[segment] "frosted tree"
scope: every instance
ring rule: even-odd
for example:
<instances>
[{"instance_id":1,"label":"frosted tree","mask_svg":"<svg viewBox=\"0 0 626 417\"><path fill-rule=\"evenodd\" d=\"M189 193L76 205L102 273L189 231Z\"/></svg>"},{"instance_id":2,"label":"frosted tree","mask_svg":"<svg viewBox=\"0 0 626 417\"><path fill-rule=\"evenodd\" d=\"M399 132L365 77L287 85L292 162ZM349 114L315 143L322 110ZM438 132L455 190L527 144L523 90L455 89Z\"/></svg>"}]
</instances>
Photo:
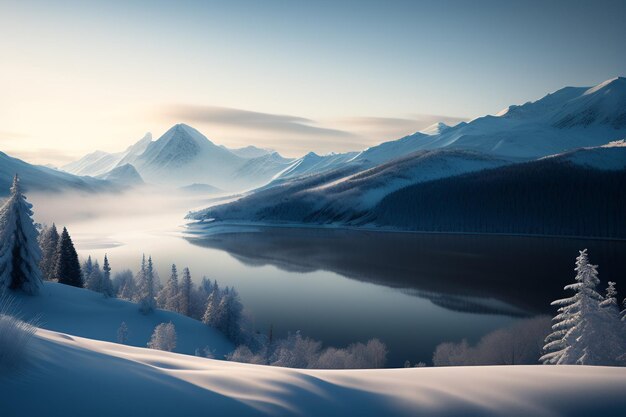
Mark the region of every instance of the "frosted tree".
<instances>
[{"instance_id":1,"label":"frosted tree","mask_svg":"<svg viewBox=\"0 0 626 417\"><path fill-rule=\"evenodd\" d=\"M202 319L203 323L212 327L218 327L219 318L220 294L220 289L216 284L208 297L207 302L207 307Z\"/></svg>"},{"instance_id":2,"label":"frosted tree","mask_svg":"<svg viewBox=\"0 0 626 417\"><path fill-rule=\"evenodd\" d=\"M190 312L189 316L201 321L206 310L207 303L208 297L213 289L213 285L207 277L203 277L202 281L194 291L193 290L191 295Z\"/></svg>"},{"instance_id":3,"label":"frosted tree","mask_svg":"<svg viewBox=\"0 0 626 417\"><path fill-rule=\"evenodd\" d=\"M575 291L575 296L555 301L551 304L560 306L554 319L555 323L552 327L553 332L547 337L544 351L548 352L539 359L544 363L551 364L612 365L616 363L616 359L621 348L621 340L614 334L607 321L607 314L600 305L604 298L596 290L599 280L596 266L589 263L587 249L581 251L576 261L576 282L565 286L565 289Z\"/></svg>"},{"instance_id":4,"label":"frosted tree","mask_svg":"<svg viewBox=\"0 0 626 417\"><path fill-rule=\"evenodd\" d=\"M620 312L618 303L617 298L617 292L615 287L616 283L609 280L604 300L599 304L604 308L607 313L615 318L619 317Z\"/></svg>"},{"instance_id":5,"label":"frosted tree","mask_svg":"<svg viewBox=\"0 0 626 417\"><path fill-rule=\"evenodd\" d=\"M172 311L179 312L179 294L178 275L176 265L172 264L171 272L170 277L167 282L165 286L159 291L157 298L157 305L161 308Z\"/></svg>"},{"instance_id":6,"label":"frosted tree","mask_svg":"<svg viewBox=\"0 0 626 417\"><path fill-rule=\"evenodd\" d=\"M93 271L94 265L91 257L89 254L87 261L83 263L82 267L83 277L84 280L86 284L90 276Z\"/></svg>"},{"instance_id":7,"label":"frosted tree","mask_svg":"<svg viewBox=\"0 0 626 417\"><path fill-rule=\"evenodd\" d=\"M0 209L0 293L7 288L21 290L29 294L36 294L41 284L42 276L39 266L41 259L41 252L38 242L38 233L34 225L32 217L32 205L26 201L26 197L22 194L18 176L15 175L8 199Z\"/></svg>"},{"instance_id":8,"label":"frosted tree","mask_svg":"<svg viewBox=\"0 0 626 417\"><path fill-rule=\"evenodd\" d=\"M155 279L152 259L150 256L146 264L145 260L145 256L144 254L138 281L138 294L140 307L140 311L146 314L152 312L155 307Z\"/></svg>"},{"instance_id":9,"label":"frosted tree","mask_svg":"<svg viewBox=\"0 0 626 417\"><path fill-rule=\"evenodd\" d=\"M172 352L176 346L177 341L177 337L175 328L174 323L171 322L167 323L162 323L156 326L150 340L147 345L148 348Z\"/></svg>"},{"instance_id":10,"label":"frosted tree","mask_svg":"<svg viewBox=\"0 0 626 417\"><path fill-rule=\"evenodd\" d=\"M180 286L179 309L179 313L188 316L190 315L191 296L193 288L193 286L190 273L189 268L185 267L183 271L183 275Z\"/></svg>"},{"instance_id":11,"label":"frosted tree","mask_svg":"<svg viewBox=\"0 0 626 417\"><path fill-rule=\"evenodd\" d=\"M111 278L111 269L110 264L108 260L107 254L105 254L103 264L102 271L101 292L107 297L111 297L115 295Z\"/></svg>"},{"instance_id":12,"label":"frosted tree","mask_svg":"<svg viewBox=\"0 0 626 417\"><path fill-rule=\"evenodd\" d=\"M102 272L99 265L98 261L96 259L96 263L91 264L89 273L87 276L87 269L84 267L83 271L86 276L84 283L85 288L89 289L89 290L97 292L101 292L102 284Z\"/></svg>"},{"instance_id":13,"label":"frosted tree","mask_svg":"<svg viewBox=\"0 0 626 417\"><path fill-rule=\"evenodd\" d=\"M233 287L224 293L219 303L217 314L217 323L216 327L233 342L239 341L241 334L241 323L243 307L238 294Z\"/></svg>"},{"instance_id":14,"label":"frosted tree","mask_svg":"<svg viewBox=\"0 0 626 417\"><path fill-rule=\"evenodd\" d=\"M117 342L120 344L125 344L128 342L129 332L128 328L125 322L123 321L117 331Z\"/></svg>"},{"instance_id":15,"label":"frosted tree","mask_svg":"<svg viewBox=\"0 0 626 417\"><path fill-rule=\"evenodd\" d=\"M83 287L83 282L81 269L77 254L70 236L65 226L58 242L56 257L57 259L54 276L57 278L59 283L79 287Z\"/></svg>"},{"instance_id":16,"label":"frosted tree","mask_svg":"<svg viewBox=\"0 0 626 417\"><path fill-rule=\"evenodd\" d=\"M136 286L132 271L128 270L124 270L116 273L113 279L114 290L119 298L131 301L135 299L136 290Z\"/></svg>"},{"instance_id":17,"label":"frosted tree","mask_svg":"<svg viewBox=\"0 0 626 417\"><path fill-rule=\"evenodd\" d=\"M42 253L42 257L40 263L40 270L41 270L43 279L50 280L54 278L54 271L56 264L56 249L58 244L59 236L55 223L53 223L51 227L44 228L39 237L39 243Z\"/></svg>"},{"instance_id":18,"label":"frosted tree","mask_svg":"<svg viewBox=\"0 0 626 417\"><path fill-rule=\"evenodd\" d=\"M620 314L622 322L626 322L626 297L623 301L623 309Z\"/></svg>"}]
</instances>

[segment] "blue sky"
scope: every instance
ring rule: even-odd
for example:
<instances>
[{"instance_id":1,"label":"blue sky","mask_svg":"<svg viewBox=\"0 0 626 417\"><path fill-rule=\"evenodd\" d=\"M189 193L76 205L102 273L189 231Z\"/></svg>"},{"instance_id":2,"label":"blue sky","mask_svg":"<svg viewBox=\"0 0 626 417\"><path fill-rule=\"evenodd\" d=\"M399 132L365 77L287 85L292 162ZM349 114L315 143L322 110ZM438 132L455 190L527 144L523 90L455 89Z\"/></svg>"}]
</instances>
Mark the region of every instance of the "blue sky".
<instances>
[{"instance_id":1,"label":"blue sky","mask_svg":"<svg viewBox=\"0 0 626 417\"><path fill-rule=\"evenodd\" d=\"M356 150L415 131L437 120L456 121L498 111L511 104L534 100L565 85L589 86L626 73L626 56L624 52L626 5L624 1L546 1L502 2L480 1L269 1L227 2L194 1L8 2L0 0L0 91L0 148L40 162L58 163L96 148L111 151L120 150L149 130L157 136L178 120L194 125L215 142L232 146L251 144L274 148L292 157L313 150L319 152Z\"/></svg>"}]
</instances>

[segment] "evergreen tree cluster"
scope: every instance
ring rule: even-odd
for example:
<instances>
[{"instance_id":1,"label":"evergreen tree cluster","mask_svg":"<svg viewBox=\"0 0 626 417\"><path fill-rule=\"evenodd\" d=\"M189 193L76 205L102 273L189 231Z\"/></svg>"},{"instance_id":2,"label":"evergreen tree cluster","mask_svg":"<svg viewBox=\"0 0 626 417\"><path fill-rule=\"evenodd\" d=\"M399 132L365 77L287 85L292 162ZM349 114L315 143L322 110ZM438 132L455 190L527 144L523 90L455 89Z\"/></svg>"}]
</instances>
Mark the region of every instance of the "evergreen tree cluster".
<instances>
[{"instance_id":1,"label":"evergreen tree cluster","mask_svg":"<svg viewBox=\"0 0 626 417\"><path fill-rule=\"evenodd\" d=\"M357 225L372 223L382 226L421 231L450 232L534 234L622 238L626 237L626 223L623 218L626 207L626 170L616 171L592 169L546 159L416 184L399 190L387 196L373 210L350 222ZM332 215L327 221L333 221Z\"/></svg>"},{"instance_id":2,"label":"evergreen tree cluster","mask_svg":"<svg viewBox=\"0 0 626 417\"><path fill-rule=\"evenodd\" d=\"M558 313L553 320L552 332L546 339L546 343L544 347L545 354L539 359L546 364L572 364L617 366L626 364L626 323L623 319L626 315L626 309L620 313L617 298L617 294L614 282L609 282L605 297L597 292L597 286L600 282L598 278L597 266L590 263L586 249L581 251L576 261L576 273L575 282L566 286L566 290L574 291L574 295L568 298L556 300L551 304L559 306Z\"/></svg>"},{"instance_id":3,"label":"evergreen tree cluster","mask_svg":"<svg viewBox=\"0 0 626 417\"><path fill-rule=\"evenodd\" d=\"M198 286L194 285L189 268L184 268L180 277L176 264L172 265L169 278L162 287L156 275L151 257L143 256L139 271L134 275L129 271L123 271L116 274L111 283L111 290L117 297L140 303L140 309L145 315L157 308L172 311L202 321L206 324L219 330L230 339L235 342L240 342L242 337L242 325L243 307L238 294L234 288L226 287L222 289L217 282L204 277ZM91 265L92 270L97 270L97 263L92 265L89 258L83 269Z\"/></svg>"},{"instance_id":4,"label":"evergreen tree cluster","mask_svg":"<svg viewBox=\"0 0 626 417\"><path fill-rule=\"evenodd\" d=\"M42 257L39 265L45 280L56 281L63 284L79 287L83 287L85 280L80 264L78 256L68 230L64 227L60 236L54 223L49 227L44 227L39 236L39 245L41 249Z\"/></svg>"},{"instance_id":5,"label":"evergreen tree cluster","mask_svg":"<svg viewBox=\"0 0 626 417\"><path fill-rule=\"evenodd\" d=\"M93 263L90 255L87 260L87 261L83 263L82 269L84 280L85 288L101 293L107 297L113 297L115 295L111 278L111 268L106 254L105 253L102 269L97 260Z\"/></svg>"}]
</instances>

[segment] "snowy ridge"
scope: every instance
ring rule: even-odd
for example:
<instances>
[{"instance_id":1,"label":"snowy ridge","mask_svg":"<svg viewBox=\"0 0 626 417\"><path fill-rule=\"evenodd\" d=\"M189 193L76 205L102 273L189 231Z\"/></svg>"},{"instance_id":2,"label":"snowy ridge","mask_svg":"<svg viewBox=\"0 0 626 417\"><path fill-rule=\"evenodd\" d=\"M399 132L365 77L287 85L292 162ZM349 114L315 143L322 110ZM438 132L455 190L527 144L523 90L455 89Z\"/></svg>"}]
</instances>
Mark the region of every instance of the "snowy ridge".
<instances>
[{"instance_id":1,"label":"snowy ridge","mask_svg":"<svg viewBox=\"0 0 626 417\"><path fill-rule=\"evenodd\" d=\"M134 166L128 163L119 166L104 174L98 176L98 178L111 181L117 183L130 186L135 186L143 184L144 182L140 175L134 167Z\"/></svg>"},{"instance_id":2,"label":"snowy ridge","mask_svg":"<svg viewBox=\"0 0 626 417\"><path fill-rule=\"evenodd\" d=\"M109 153L101 151L96 151L85 156L78 160L61 167L62 170L76 175L89 176L98 176L103 175L119 166L134 162L139 155L144 152L153 139L151 133L146 133L143 138L134 144L128 147L125 151L117 153Z\"/></svg>"},{"instance_id":3,"label":"snowy ridge","mask_svg":"<svg viewBox=\"0 0 626 417\"><path fill-rule=\"evenodd\" d=\"M20 181L25 191L40 191L51 192L65 190L92 192L118 191L119 187L109 181L87 177L82 177L42 166L32 165L4 153L0 151L0 195L7 195L13 178L17 173L20 177Z\"/></svg>"},{"instance_id":4,"label":"snowy ridge","mask_svg":"<svg viewBox=\"0 0 626 417\"><path fill-rule=\"evenodd\" d=\"M3 403L3 415L9 416L66 414L70 405L72 414L81 415L153 416L194 415L210 410L212 415L254 416L265 415L298 416L347 415L370 416L409 416L422 415L455 416L519 416L618 415L626 406L626 369L582 366L506 366L363 370L301 370L219 361L92 340L40 329L30 346L34 360L10 378L0 377L0 386L5 397L17 400ZM68 392L82 392L68 405L66 394ZM39 392L39 401L27 401L33 392ZM98 389L93 393L84 389L95 385ZM102 400L101 392L116 400Z\"/></svg>"},{"instance_id":5,"label":"snowy ridge","mask_svg":"<svg viewBox=\"0 0 626 417\"><path fill-rule=\"evenodd\" d=\"M88 290L51 282L44 282L37 297L18 295L19 309L25 319L36 319L42 328L88 338L113 342L117 341L117 330L123 320L127 324L129 331L127 344L144 348L157 324L171 321L176 327L178 335L175 352L193 355L197 348L202 349L207 346L213 350L216 358L221 358L235 348L220 332L193 319L170 311L158 310L151 314L144 315L139 312L138 304L115 298L104 298L102 294Z\"/></svg>"}]
</instances>

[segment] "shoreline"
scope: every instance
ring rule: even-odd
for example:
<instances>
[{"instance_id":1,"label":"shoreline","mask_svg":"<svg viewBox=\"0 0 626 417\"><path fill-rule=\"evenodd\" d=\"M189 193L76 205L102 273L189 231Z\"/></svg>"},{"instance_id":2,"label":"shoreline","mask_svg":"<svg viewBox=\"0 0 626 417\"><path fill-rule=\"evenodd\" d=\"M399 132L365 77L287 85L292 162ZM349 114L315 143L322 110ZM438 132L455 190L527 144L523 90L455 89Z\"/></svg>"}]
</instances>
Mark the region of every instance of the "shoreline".
<instances>
[{"instance_id":1,"label":"shoreline","mask_svg":"<svg viewBox=\"0 0 626 417\"><path fill-rule=\"evenodd\" d=\"M205 237L216 235L232 233L242 233L259 232L253 228L261 229L278 228L290 229L341 230L383 233L418 234L419 235L444 235L475 236L498 237L519 237L549 239L588 240L601 241L626 242L626 238L598 237L567 235L533 234L517 233L473 232L420 231L368 226L364 227L358 226L310 224L300 223L279 223L257 222L233 221L224 222L218 221L213 221L207 222L203 220L194 220L183 225L184 229L183 234L190 234L194 236L201 235ZM211 232L211 229L224 229L215 231ZM191 231L195 227L197 231Z\"/></svg>"}]
</instances>

